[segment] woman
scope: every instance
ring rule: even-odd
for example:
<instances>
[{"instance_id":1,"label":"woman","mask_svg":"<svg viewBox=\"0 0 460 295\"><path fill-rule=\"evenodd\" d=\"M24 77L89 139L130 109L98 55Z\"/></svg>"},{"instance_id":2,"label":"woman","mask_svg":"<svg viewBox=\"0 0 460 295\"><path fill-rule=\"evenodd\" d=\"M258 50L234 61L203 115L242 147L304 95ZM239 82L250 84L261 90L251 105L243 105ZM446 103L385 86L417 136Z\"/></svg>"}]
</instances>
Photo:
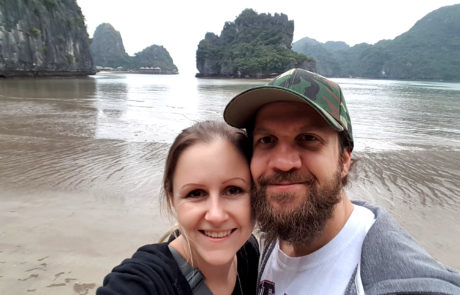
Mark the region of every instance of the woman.
<instances>
[{"instance_id":1,"label":"woman","mask_svg":"<svg viewBox=\"0 0 460 295\"><path fill-rule=\"evenodd\" d=\"M105 278L103 286L97 290L97 295L115 294L255 294L259 253L257 243L251 235L254 225L250 203L251 179L248 163L249 159L247 138L243 132L220 122L205 121L188 128L178 135L171 147L167 158L163 182L164 195L170 211L176 219L179 227L177 238L172 237L169 242L143 246L132 257L113 269Z\"/></svg>"}]
</instances>

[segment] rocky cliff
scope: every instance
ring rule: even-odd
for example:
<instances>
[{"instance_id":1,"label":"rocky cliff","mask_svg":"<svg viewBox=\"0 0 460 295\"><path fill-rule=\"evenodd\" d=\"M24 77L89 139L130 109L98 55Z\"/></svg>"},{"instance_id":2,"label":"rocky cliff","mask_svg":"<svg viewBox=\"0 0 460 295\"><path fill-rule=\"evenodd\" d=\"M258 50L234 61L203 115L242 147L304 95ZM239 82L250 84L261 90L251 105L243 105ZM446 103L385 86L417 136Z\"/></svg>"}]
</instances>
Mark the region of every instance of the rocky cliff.
<instances>
[{"instance_id":1,"label":"rocky cliff","mask_svg":"<svg viewBox=\"0 0 460 295\"><path fill-rule=\"evenodd\" d=\"M197 67L200 73L196 76L247 77L254 77L258 78L272 76L283 72L290 68L297 67L315 71L315 61L291 50L294 27L294 22L284 14L259 14L251 9L246 9L232 22L226 22L220 36L208 32L204 39L199 42L196 54Z\"/></svg>"},{"instance_id":2,"label":"rocky cliff","mask_svg":"<svg viewBox=\"0 0 460 295\"><path fill-rule=\"evenodd\" d=\"M169 53L163 46L156 45L152 45L135 54L132 64L138 69L142 69L146 72L152 71L153 73L176 74L178 73L178 69L175 65Z\"/></svg>"},{"instance_id":3,"label":"rocky cliff","mask_svg":"<svg viewBox=\"0 0 460 295\"><path fill-rule=\"evenodd\" d=\"M89 48L89 40L82 13L75 0L0 0L0 77L29 76L80 76L94 74L95 70Z\"/></svg>"},{"instance_id":4,"label":"rocky cliff","mask_svg":"<svg viewBox=\"0 0 460 295\"><path fill-rule=\"evenodd\" d=\"M94 33L90 48L94 63L96 66L111 67L115 68L121 66L126 66L129 58L128 54L125 51L121 35L118 31L115 30L111 24L107 23L101 23L96 29Z\"/></svg>"}]
</instances>

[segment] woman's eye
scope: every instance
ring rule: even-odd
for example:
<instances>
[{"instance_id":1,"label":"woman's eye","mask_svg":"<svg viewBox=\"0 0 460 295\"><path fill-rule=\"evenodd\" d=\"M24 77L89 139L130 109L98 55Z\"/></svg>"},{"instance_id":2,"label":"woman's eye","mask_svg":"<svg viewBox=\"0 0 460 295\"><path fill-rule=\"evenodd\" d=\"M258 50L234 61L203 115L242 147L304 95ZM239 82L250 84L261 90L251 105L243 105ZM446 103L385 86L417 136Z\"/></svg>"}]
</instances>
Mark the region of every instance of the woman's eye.
<instances>
[{"instance_id":1,"label":"woman's eye","mask_svg":"<svg viewBox=\"0 0 460 295\"><path fill-rule=\"evenodd\" d=\"M193 190L189 192L186 196L186 198L197 198L204 197L206 195L205 191L198 189L194 190Z\"/></svg>"},{"instance_id":2,"label":"woman's eye","mask_svg":"<svg viewBox=\"0 0 460 295\"><path fill-rule=\"evenodd\" d=\"M229 186L228 188L227 186L225 193L228 195L235 195L244 193L244 190L242 188L235 186Z\"/></svg>"}]
</instances>

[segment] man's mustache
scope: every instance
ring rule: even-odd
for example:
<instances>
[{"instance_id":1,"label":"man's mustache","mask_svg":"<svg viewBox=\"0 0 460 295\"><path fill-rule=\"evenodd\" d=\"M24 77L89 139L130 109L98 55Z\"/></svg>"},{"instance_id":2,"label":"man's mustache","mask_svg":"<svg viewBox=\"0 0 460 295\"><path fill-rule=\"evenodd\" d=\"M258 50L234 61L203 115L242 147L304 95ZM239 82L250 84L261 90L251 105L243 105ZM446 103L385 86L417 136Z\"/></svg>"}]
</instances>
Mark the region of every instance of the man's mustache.
<instances>
[{"instance_id":1,"label":"man's mustache","mask_svg":"<svg viewBox=\"0 0 460 295\"><path fill-rule=\"evenodd\" d=\"M296 183L302 183L306 185L312 185L315 181L315 177L310 174L302 174L297 171L289 171L287 172L276 172L272 175L268 176L264 176L262 175L257 178L257 183L261 186L273 185L278 184L283 182Z\"/></svg>"}]
</instances>

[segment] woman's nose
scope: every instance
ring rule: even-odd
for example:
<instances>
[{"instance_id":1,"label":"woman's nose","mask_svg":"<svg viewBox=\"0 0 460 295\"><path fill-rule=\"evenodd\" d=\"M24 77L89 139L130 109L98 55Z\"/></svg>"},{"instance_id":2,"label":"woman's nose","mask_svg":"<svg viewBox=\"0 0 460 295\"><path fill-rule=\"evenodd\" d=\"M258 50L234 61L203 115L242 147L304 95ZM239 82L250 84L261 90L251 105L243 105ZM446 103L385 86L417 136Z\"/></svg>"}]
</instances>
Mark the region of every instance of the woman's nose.
<instances>
[{"instance_id":1,"label":"woman's nose","mask_svg":"<svg viewBox=\"0 0 460 295\"><path fill-rule=\"evenodd\" d=\"M205 216L205 220L206 220L213 223L220 223L225 221L228 217L228 215L223 202L220 200L218 195L211 195L209 198L208 203L208 207Z\"/></svg>"}]
</instances>

